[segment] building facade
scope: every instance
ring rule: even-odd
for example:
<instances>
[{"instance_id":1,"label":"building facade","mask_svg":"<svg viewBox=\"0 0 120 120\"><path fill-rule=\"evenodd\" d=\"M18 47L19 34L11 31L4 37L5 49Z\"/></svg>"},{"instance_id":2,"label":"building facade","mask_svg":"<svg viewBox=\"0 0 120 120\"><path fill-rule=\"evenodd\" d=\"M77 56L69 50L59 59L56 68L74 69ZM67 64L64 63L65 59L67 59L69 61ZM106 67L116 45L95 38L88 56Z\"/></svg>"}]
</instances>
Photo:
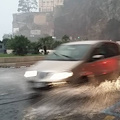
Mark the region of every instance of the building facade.
<instances>
[{"instance_id":1,"label":"building facade","mask_svg":"<svg viewBox=\"0 0 120 120\"><path fill-rule=\"evenodd\" d=\"M55 7L58 6L62 6L64 4L64 0L39 0L39 12L53 12Z\"/></svg>"},{"instance_id":2,"label":"building facade","mask_svg":"<svg viewBox=\"0 0 120 120\"><path fill-rule=\"evenodd\" d=\"M5 53L5 48L3 43L1 41L0 43L0 53Z\"/></svg>"},{"instance_id":3,"label":"building facade","mask_svg":"<svg viewBox=\"0 0 120 120\"><path fill-rule=\"evenodd\" d=\"M30 13L25 13L13 14L13 35L23 35L27 37L31 40L34 41L41 37L50 36L54 36L54 27L53 18L51 14L46 14L38 12L34 12Z\"/></svg>"}]
</instances>

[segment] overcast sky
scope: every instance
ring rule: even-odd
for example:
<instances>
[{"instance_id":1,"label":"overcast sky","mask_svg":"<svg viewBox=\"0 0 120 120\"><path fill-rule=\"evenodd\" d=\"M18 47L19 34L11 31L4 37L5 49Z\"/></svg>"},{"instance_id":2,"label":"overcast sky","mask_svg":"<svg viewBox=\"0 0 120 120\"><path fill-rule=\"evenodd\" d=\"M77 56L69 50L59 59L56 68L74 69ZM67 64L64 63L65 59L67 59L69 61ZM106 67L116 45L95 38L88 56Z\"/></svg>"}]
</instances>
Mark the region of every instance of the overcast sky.
<instances>
[{"instance_id":1,"label":"overcast sky","mask_svg":"<svg viewBox=\"0 0 120 120\"><path fill-rule=\"evenodd\" d=\"M12 14L17 12L18 4L18 0L0 0L0 40L2 40L2 36L5 34L13 33L12 32L12 21L13 19Z\"/></svg>"}]
</instances>

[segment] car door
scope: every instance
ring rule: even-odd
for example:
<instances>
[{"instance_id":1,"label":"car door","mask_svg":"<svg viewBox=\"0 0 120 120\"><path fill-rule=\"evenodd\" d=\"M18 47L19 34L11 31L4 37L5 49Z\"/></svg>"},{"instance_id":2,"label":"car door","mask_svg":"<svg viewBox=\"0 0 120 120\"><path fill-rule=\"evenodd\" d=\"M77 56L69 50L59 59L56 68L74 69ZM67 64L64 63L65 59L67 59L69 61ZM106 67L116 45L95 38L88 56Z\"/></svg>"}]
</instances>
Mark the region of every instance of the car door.
<instances>
[{"instance_id":1,"label":"car door","mask_svg":"<svg viewBox=\"0 0 120 120\"><path fill-rule=\"evenodd\" d=\"M106 59L104 60L105 70L106 68L106 73L111 73L120 71L119 70L119 46L115 43L109 42L111 43L105 43L105 48L107 52L105 56Z\"/></svg>"},{"instance_id":2,"label":"car door","mask_svg":"<svg viewBox=\"0 0 120 120\"><path fill-rule=\"evenodd\" d=\"M82 72L88 75L92 75L97 76L106 74L114 71L117 70L118 66L119 56L118 58L119 52L119 50L117 45L116 44L107 42L108 43L102 43L99 47L99 45L94 48L90 55L90 56L87 63L84 65L83 70L85 72ZM96 55L104 55L104 58L99 59L95 60L92 59L93 55L94 56Z\"/></svg>"}]
</instances>

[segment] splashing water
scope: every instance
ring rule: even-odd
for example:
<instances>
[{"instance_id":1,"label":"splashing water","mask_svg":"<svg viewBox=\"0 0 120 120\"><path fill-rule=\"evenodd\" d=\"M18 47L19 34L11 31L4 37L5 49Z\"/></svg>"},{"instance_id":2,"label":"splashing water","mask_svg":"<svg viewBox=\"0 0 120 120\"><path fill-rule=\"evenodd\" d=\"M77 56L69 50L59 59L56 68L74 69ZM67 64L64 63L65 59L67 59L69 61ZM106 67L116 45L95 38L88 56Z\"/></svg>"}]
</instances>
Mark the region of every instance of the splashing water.
<instances>
[{"instance_id":1,"label":"splashing water","mask_svg":"<svg viewBox=\"0 0 120 120\"><path fill-rule=\"evenodd\" d=\"M28 112L26 116L26 118L33 118L31 119L26 119L29 120L35 120L35 119L38 115L40 118L42 117L46 119L50 116L56 116L60 113L62 117L65 117L71 115L77 114L86 115L90 117L91 117L95 114L98 113L103 110L119 101L120 97L120 77L115 81L107 81L103 82L98 86L96 87L92 85L86 85L78 87L67 87L55 89L44 96L44 98L37 103L33 107L30 111L29 109ZM26 120L25 118L24 120Z\"/></svg>"},{"instance_id":2,"label":"splashing water","mask_svg":"<svg viewBox=\"0 0 120 120\"><path fill-rule=\"evenodd\" d=\"M94 89L94 93L97 94L104 94L109 92L113 92L120 91L120 76L117 80L111 81L105 80L107 81L103 82L98 86L93 88Z\"/></svg>"}]
</instances>

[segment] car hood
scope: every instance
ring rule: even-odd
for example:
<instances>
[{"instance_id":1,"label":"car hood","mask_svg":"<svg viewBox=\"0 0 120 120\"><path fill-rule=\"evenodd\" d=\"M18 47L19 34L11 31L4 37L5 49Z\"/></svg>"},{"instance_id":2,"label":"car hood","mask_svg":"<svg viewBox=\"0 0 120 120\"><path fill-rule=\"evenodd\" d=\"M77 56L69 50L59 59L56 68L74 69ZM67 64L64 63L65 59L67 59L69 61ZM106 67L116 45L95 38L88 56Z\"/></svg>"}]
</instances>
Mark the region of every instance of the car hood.
<instances>
[{"instance_id":1,"label":"car hood","mask_svg":"<svg viewBox=\"0 0 120 120\"><path fill-rule=\"evenodd\" d=\"M32 71L33 70L39 71L54 72L59 71L57 72L62 71L67 71L71 70L83 62L84 61L53 61L43 60L45 61L40 61L35 64L28 69L28 70Z\"/></svg>"}]
</instances>

